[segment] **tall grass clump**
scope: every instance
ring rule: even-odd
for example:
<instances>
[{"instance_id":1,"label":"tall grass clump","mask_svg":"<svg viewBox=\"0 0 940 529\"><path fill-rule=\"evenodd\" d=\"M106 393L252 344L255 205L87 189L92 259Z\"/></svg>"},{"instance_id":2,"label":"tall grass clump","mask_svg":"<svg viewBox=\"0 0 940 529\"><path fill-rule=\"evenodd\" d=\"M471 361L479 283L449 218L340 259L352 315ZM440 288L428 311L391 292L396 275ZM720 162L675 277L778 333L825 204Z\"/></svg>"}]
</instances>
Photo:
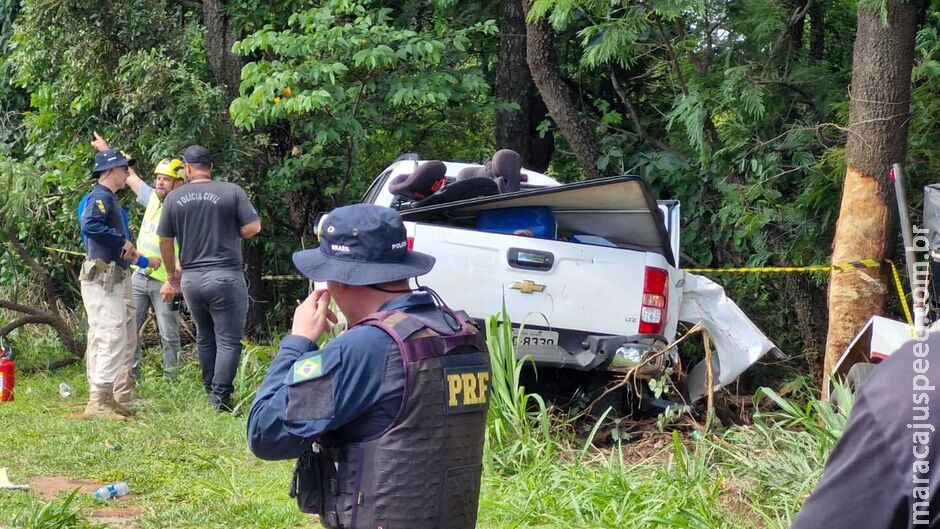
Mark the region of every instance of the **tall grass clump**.
<instances>
[{"instance_id":1,"label":"tall grass clump","mask_svg":"<svg viewBox=\"0 0 940 529\"><path fill-rule=\"evenodd\" d=\"M487 318L485 322L486 339L491 359L491 380L489 408L487 423L487 460L503 469L519 469L521 465L530 464L541 458L549 456L556 449L556 441L552 438L550 413L544 399L537 394L527 392L525 387L519 384L524 362L516 358L512 325L504 304L500 313Z\"/></svg>"},{"instance_id":2,"label":"tall grass clump","mask_svg":"<svg viewBox=\"0 0 940 529\"><path fill-rule=\"evenodd\" d=\"M789 399L768 388L761 388L755 398L755 406L760 410L762 402L769 400L775 405L773 410L755 414L753 426L731 429L718 441L711 443L719 456L722 468L732 473L739 481L748 483L746 499L760 515L765 526L785 528L790 526L803 501L817 484L829 454L843 434L853 403L853 394L844 386L834 381L834 396L839 406L818 399L807 383L799 387Z\"/></svg>"},{"instance_id":3,"label":"tall grass clump","mask_svg":"<svg viewBox=\"0 0 940 529\"><path fill-rule=\"evenodd\" d=\"M14 527L26 529L104 529L105 525L89 524L81 514L78 508L74 504L79 489L75 489L63 499L46 502L35 500L31 500L29 505L19 514L13 520Z\"/></svg>"}]
</instances>

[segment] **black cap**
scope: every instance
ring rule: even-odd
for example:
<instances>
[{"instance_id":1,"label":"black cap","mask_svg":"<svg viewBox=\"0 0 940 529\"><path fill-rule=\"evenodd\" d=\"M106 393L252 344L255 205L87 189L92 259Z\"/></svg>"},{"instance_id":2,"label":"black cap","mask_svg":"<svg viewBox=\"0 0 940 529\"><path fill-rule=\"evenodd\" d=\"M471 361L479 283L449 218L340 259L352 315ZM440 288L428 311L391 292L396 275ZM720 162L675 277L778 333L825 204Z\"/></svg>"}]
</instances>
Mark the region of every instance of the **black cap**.
<instances>
[{"instance_id":1,"label":"black cap","mask_svg":"<svg viewBox=\"0 0 940 529\"><path fill-rule=\"evenodd\" d=\"M212 164L212 159L209 150L199 145L192 145L188 147L181 153L180 157L184 163L193 164Z\"/></svg>"},{"instance_id":2,"label":"black cap","mask_svg":"<svg viewBox=\"0 0 940 529\"><path fill-rule=\"evenodd\" d=\"M293 262L300 272L314 281L334 281L345 284L358 286L381 284L410 278L426 274L434 267L435 258L426 254L408 250L406 227L398 213L390 208L368 204L358 204L339 208L333 211L319 224L320 247L293 253Z\"/></svg>"},{"instance_id":3,"label":"black cap","mask_svg":"<svg viewBox=\"0 0 940 529\"><path fill-rule=\"evenodd\" d=\"M110 149L95 154L95 164L93 172L91 174L91 178L97 178L103 172L116 167L129 166L134 165L134 159L126 155L121 151L117 149Z\"/></svg>"}]
</instances>

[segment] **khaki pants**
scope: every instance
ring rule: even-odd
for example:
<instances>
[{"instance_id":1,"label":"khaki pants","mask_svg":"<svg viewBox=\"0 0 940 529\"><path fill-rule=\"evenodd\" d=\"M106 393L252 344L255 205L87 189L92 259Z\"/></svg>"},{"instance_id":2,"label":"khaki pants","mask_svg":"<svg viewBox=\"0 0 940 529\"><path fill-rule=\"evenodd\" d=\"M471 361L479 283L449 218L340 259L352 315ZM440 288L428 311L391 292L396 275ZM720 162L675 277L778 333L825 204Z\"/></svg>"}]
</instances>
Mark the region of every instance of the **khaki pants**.
<instances>
[{"instance_id":1,"label":"khaki pants","mask_svg":"<svg viewBox=\"0 0 940 529\"><path fill-rule=\"evenodd\" d=\"M83 268L81 278L81 292L87 315L88 327L86 362L90 391L113 392L117 400L127 402L133 399L134 381L131 375L137 339L134 302L131 276L128 271L112 267L107 271L94 272L94 261L88 261Z\"/></svg>"}]
</instances>

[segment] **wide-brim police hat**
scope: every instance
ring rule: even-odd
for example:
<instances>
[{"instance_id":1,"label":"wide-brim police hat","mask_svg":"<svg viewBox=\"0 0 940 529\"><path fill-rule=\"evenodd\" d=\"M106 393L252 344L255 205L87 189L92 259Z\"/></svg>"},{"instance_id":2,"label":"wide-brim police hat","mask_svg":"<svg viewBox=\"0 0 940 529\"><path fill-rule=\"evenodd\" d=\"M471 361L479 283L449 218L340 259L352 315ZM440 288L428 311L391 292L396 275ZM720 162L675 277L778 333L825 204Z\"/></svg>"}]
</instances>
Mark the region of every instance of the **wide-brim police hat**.
<instances>
[{"instance_id":1,"label":"wide-brim police hat","mask_svg":"<svg viewBox=\"0 0 940 529\"><path fill-rule=\"evenodd\" d=\"M316 228L320 242L319 248L300 251L293 254L293 263L302 274L315 281L333 281L349 285L360 286L388 283L424 275L432 269L436 261L433 256L407 249L407 232L399 214L394 209L368 204L357 204L336 209L325 217Z\"/></svg>"},{"instance_id":2,"label":"wide-brim police hat","mask_svg":"<svg viewBox=\"0 0 940 529\"><path fill-rule=\"evenodd\" d=\"M93 172L91 173L90 178L97 178L103 172L113 168L125 166L134 166L135 160L118 149L109 149L105 151L97 153L95 157L95 164Z\"/></svg>"}]
</instances>

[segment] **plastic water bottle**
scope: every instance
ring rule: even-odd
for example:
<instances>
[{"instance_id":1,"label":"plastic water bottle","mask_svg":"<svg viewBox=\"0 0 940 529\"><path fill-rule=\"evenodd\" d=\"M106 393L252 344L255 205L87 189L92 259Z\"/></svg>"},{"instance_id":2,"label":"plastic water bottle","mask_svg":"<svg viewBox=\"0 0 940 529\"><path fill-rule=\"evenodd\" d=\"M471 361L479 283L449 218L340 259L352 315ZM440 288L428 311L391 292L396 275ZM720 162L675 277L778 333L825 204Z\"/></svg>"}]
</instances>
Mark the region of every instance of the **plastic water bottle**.
<instances>
[{"instance_id":1,"label":"plastic water bottle","mask_svg":"<svg viewBox=\"0 0 940 529\"><path fill-rule=\"evenodd\" d=\"M93 497L103 500L109 500L127 494L129 491L129 485L125 482L119 482L111 484L102 487L93 493Z\"/></svg>"}]
</instances>

